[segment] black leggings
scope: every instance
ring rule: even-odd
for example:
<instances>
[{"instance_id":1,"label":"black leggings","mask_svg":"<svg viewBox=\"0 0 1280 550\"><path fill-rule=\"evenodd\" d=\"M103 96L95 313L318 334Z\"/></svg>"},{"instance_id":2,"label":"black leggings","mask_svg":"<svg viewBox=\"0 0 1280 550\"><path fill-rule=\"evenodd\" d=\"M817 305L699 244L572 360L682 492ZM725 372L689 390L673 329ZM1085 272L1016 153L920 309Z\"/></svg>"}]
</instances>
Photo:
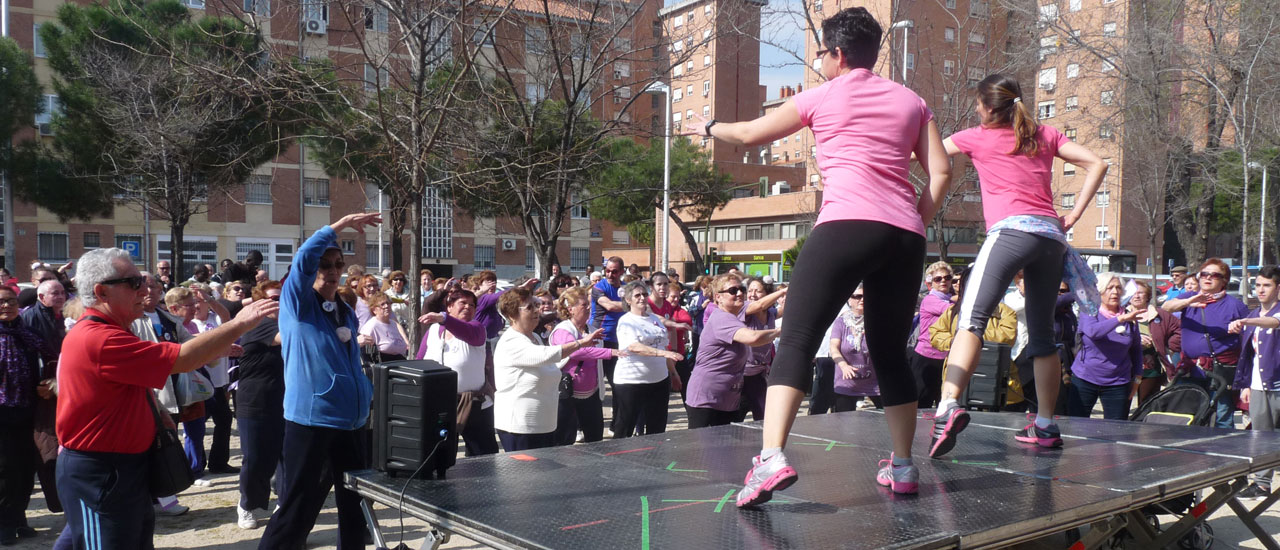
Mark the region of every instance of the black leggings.
<instances>
[{"instance_id":1,"label":"black leggings","mask_svg":"<svg viewBox=\"0 0 1280 550\"><path fill-rule=\"evenodd\" d=\"M918 401L915 382L907 361L906 348L923 270L925 239L921 235L880 222L850 220L823 223L813 230L802 249L792 276L787 302L787 316L778 350L769 379L770 385L784 385L804 391L812 382L812 362L826 332L844 303L860 283L864 285L865 297L866 333L867 346L885 407Z\"/></svg>"}]
</instances>

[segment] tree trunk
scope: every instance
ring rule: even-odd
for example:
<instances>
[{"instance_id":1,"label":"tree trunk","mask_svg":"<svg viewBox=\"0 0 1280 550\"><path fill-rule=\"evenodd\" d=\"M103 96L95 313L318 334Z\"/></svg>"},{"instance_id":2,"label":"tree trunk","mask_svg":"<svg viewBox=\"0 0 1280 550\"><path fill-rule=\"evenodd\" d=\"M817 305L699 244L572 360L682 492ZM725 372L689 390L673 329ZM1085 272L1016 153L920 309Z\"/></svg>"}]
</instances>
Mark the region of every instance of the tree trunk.
<instances>
[{"instance_id":1,"label":"tree trunk","mask_svg":"<svg viewBox=\"0 0 1280 550\"><path fill-rule=\"evenodd\" d=\"M170 274L172 285L182 281L180 274L185 273L185 264L183 260L184 252L184 246L185 220L170 220L171 267ZM154 274L158 277L159 274Z\"/></svg>"},{"instance_id":2,"label":"tree trunk","mask_svg":"<svg viewBox=\"0 0 1280 550\"><path fill-rule=\"evenodd\" d=\"M687 224L680 217L674 208L669 211L669 216L680 230L692 254L696 272L701 273L708 267L704 265L704 259L699 249L699 245L693 235ZM708 239L710 238L710 234L708 234Z\"/></svg>"},{"instance_id":3,"label":"tree trunk","mask_svg":"<svg viewBox=\"0 0 1280 550\"><path fill-rule=\"evenodd\" d=\"M417 230L410 231L408 236L410 247L409 256L410 260L409 267L406 271L407 285L409 289L410 310L412 319L407 323L410 348L416 354L421 334L419 324L417 320L422 314L421 307L420 272L422 263L421 258L422 249L418 238L422 233L422 219L419 212L421 200L410 200L406 208L408 220L413 220L413 226ZM396 246L392 248L396 253L400 253L400 247Z\"/></svg>"}]
</instances>

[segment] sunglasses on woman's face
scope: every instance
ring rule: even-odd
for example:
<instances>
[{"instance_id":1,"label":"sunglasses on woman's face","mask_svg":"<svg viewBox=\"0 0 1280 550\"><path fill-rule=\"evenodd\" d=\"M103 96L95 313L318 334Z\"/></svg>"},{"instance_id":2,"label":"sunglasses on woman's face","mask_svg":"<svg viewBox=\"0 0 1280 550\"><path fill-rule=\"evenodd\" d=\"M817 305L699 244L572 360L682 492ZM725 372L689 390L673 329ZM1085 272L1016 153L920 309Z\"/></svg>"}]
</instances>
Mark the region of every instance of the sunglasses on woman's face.
<instances>
[{"instance_id":1,"label":"sunglasses on woman's face","mask_svg":"<svg viewBox=\"0 0 1280 550\"><path fill-rule=\"evenodd\" d=\"M939 283L949 280L950 280L950 276L936 276L932 278L932 282L936 284Z\"/></svg>"},{"instance_id":2,"label":"sunglasses on woman's face","mask_svg":"<svg viewBox=\"0 0 1280 550\"><path fill-rule=\"evenodd\" d=\"M1226 278L1223 274L1218 272L1202 271L1198 274L1198 278L1205 279L1215 279L1220 280Z\"/></svg>"},{"instance_id":3,"label":"sunglasses on woman's face","mask_svg":"<svg viewBox=\"0 0 1280 550\"><path fill-rule=\"evenodd\" d=\"M720 291L722 293L726 293L732 295L736 295L740 294L745 293L745 289L740 286L734 286L727 288Z\"/></svg>"}]
</instances>

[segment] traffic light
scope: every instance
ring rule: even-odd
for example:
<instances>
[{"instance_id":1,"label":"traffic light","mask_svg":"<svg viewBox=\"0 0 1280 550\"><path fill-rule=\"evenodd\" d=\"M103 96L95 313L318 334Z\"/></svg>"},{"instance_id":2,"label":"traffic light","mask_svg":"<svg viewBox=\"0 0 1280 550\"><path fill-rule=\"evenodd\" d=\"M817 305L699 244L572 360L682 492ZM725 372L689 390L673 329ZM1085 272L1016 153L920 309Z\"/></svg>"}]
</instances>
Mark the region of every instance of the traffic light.
<instances>
[{"instance_id":1,"label":"traffic light","mask_svg":"<svg viewBox=\"0 0 1280 550\"><path fill-rule=\"evenodd\" d=\"M716 261L717 257L717 247L709 247L706 262L707 267L705 271L706 274L713 274L713 265Z\"/></svg>"}]
</instances>

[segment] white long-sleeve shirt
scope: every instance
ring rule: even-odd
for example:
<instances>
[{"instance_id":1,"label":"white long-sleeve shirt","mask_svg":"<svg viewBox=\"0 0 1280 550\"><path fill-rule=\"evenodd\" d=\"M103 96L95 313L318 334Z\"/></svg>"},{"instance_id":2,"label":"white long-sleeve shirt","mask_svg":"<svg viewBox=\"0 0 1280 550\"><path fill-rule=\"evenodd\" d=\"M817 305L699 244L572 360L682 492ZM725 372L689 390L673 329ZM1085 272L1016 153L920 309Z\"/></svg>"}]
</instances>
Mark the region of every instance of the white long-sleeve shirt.
<instances>
[{"instance_id":1,"label":"white long-sleeve shirt","mask_svg":"<svg viewBox=\"0 0 1280 550\"><path fill-rule=\"evenodd\" d=\"M558 398L558 387L561 373L557 365L561 358L560 346L545 346L537 335L526 336L512 329L507 329L499 338L494 350L494 363L496 391L494 409L494 428L516 434L540 434L554 432L557 424Z\"/></svg>"}]
</instances>

